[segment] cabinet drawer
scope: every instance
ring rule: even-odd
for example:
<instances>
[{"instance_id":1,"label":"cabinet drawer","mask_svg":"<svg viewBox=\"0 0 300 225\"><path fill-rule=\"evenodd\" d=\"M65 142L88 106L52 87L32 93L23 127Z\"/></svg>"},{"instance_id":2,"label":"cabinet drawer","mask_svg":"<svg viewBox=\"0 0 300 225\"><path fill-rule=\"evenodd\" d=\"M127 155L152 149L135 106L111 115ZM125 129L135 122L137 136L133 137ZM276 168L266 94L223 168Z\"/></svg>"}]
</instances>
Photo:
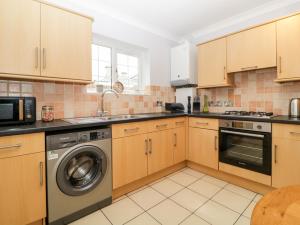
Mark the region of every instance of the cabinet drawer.
<instances>
[{"instance_id":1,"label":"cabinet drawer","mask_svg":"<svg viewBox=\"0 0 300 225\"><path fill-rule=\"evenodd\" d=\"M207 129L218 130L219 128L219 121L216 119L199 118L189 118L189 126L192 127L202 128Z\"/></svg>"},{"instance_id":2,"label":"cabinet drawer","mask_svg":"<svg viewBox=\"0 0 300 225\"><path fill-rule=\"evenodd\" d=\"M172 127L174 128L187 126L186 125L187 121L185 117L182 117L178 118L172 119L172 125L173 123Z\"/></svg>"},{"instance_id":3,"label":"cabinet drawer","mask_svg":"<svg viewBox=\"0 0 300 225\"><path fill-rule=\"evenodd\" d=\"M44 152L45 150L45 137L44 133L36 133L34 134L28 134L22 135L8 136L0 137L0 158L5 158L23 155L40 152Z\"/></svg>"},{"instance_id":4,"label":"cabinet drawer","mask_svg":"<svg viewBox=\"0 0 300 225\"><path fill-rule=\"evenodd\" d=\"M163 130L169 129L174 127L172 121L172 119L163 119L159 120L154 120L149 122L149 132L151 132Z\"/></svg>"},{"instance_id":5,"label":"cabinet drawer","mask_svg":"<svg viewBox=\"0 0 300 225\"><path fill-rule=\"evenodd\" d=\"M282 124L273 124L272 126L272 130L273 138L279 138L295 140L300 140L300 125L296 125Z\"/></svg>"},{"instance_id":6,"label":"cabinet drawer","mask_svg":"<svg viewBox=\"0 0 300 225\"><path fill-rule=\"evenodd\" d=\"M147 122L140 122L136 123L130 123L113 125L112 128L112 136L113 138L117 138L129 136L146 133L148 132L148 127Z\"/></svg>"}]
</instances>

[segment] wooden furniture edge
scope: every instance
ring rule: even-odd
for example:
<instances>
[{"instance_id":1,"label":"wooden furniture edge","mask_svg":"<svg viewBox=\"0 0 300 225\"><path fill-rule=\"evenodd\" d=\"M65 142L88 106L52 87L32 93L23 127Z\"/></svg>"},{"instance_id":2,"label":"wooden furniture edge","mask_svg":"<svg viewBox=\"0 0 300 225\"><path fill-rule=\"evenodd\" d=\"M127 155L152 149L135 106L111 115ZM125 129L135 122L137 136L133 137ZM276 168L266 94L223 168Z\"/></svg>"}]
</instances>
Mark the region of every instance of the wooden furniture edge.
<instances>
[{"instance_id":1,"label":"wooden furniture edge","mask_svg":"<svg viewBox=\"0 0 300 225\"><path fill-rule=\"evenodd\" d=\"M84 17L89 19L93 21L94 21L94 18L90 16L83 14L73 10L71 10L65 7L59 6L56 4L48 2L44 0L33 0L42 4L48 5L62 10L66 11L70 13L76 14L76 15Z\"/></svg>"},{"instance_id":2,"label":"wooden furniture edge","mask_svg":"<svg viewBox=\"0 0 300 225\"><path fill-rule=\"evenodd\" d=\"M83 80L67 79L51 77L35 76L30 75L12 74L8 74L0 73L0 78L3 79L11 80L16 79L30 81L44 81L53 82L70 83L87 84L89 84L93 82L88 80Z\"/></svg>"},{"instance_id":3,"label":"wooden furniture edge","mask_svg":"<svg viewBox=\"0 0 300 225\"><path fill-rule=\"evenodd\" d=\"M258 183L250 180L220 171L215 170L195 163L190 161L187 162L187 167L217 178L233 184L244 188L253 191L264 195L265 194L275 189L273 187Z\"/></svg>"},{"instance_id":4,"label":"wooden furniture edge","mask_svg":"<svg viewBox=\"0 0 300 225\"><path fill-rule=\"evenodd\" d=\"M123 195L138 189L139 188L155 181L159 179L186 167L186 161L180 163L167 168L163 170L143 178L126 185L113 190L113 195L112 193L113 199L116 199L122 196Z\"/></svg>"},{"instance_id":5,"label":"wooden furniture edge","mask_svg":"<svg viewBox=\"0 0 300 225\"><path fill-rule=\"evenodd\" d=\"M295 16L300 14L300 12L293 12L295 13L291 13L285 16L277 17L279 18L269 20L263 23L258 23L260 24L253 25L241 30L229 33L225 35L219 36L213 39L201 42L196 45L197 46L198 46L217 40L223 38L227 38L229 36L242 32L256 28L262 26L282 20L290 17Z\"/></svg>"}]
</instances>

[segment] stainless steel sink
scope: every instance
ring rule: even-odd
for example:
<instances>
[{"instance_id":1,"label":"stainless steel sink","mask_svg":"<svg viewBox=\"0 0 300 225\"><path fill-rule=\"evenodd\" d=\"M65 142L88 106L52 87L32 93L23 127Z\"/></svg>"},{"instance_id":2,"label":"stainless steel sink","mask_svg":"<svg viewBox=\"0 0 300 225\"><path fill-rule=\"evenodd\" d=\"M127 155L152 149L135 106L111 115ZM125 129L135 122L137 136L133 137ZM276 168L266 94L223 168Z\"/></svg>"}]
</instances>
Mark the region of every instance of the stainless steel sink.
<instances>
[{"instance_id":1,"label":"stainless steel sink","mask_svg":"<svg viewBox=\"0 0 300 225\"><path fill-rule=\"evenodd\" d=\"M86 117L80 118L64 119L64 121L65 121L72 124L81 124L92 123L96 123L106 121L118 120L129 119L141 118L145 116L141 115L132 115L128 114L130 115L116 115L112 116L96 117Z\"/></svg>"}]
</instances>

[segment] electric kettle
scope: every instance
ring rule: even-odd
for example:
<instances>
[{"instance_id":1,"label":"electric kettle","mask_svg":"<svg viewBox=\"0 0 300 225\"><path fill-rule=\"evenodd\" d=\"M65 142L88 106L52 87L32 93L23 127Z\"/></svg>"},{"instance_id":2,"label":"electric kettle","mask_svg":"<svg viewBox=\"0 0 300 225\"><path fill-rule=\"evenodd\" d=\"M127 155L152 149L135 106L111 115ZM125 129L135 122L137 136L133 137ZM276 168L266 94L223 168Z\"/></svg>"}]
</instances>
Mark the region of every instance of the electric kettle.
<instances>
[{"instance_id":1,"label":"electric kettle","mask_svg":"<svg viewBox=\"0 0 300 225\"><path fill-rule=\"evenodd\" d=\"M300 98L294 98L290 100L289 107L289 116L291 117L295 117L299 118L300 116Z\"/></svg>"}]
</instances>

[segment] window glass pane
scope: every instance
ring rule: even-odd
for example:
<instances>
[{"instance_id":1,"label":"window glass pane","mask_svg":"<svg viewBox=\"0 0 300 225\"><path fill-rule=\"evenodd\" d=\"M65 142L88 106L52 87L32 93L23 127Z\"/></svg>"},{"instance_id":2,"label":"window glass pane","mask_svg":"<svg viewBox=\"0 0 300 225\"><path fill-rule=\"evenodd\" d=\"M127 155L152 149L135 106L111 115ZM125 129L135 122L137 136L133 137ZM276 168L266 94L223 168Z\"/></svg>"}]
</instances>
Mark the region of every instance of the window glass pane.
<instances>
[{"instance_id":1,"label":"window glass pane","mask_svg":"<svg viewBox=\"0 0 300 225\"><path fill-rule=\"evenodd\" d=\"M139 86L139 66L138 57L133 56L120 53L118 53L117 56L117 62L118 80L124 84L125 89L130 90L137 90Z\"/></svg>"},{"instance_id":2,"label":"window glass pane","mask_svg":"<svg viewBox=\"0 0 300 225\"><path fill-rule=\"evenodd\" d=\"M93 70L93 80L105 85L110 85L112 77L112 52L111 48L103 46L93 44L92 46L93 56L92 66Z\"/></svg>"}]
</instances>

